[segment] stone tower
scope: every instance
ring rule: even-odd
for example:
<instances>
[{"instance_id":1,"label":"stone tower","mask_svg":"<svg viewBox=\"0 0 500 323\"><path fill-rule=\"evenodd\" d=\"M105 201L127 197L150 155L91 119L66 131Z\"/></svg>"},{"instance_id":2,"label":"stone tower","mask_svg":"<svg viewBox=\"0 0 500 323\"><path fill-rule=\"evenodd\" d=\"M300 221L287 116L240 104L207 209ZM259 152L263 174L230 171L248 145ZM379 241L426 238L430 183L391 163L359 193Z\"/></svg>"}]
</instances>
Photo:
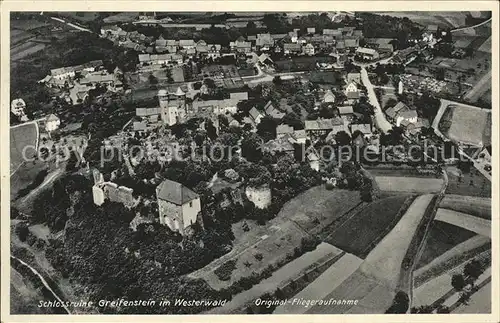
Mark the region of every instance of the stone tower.
<instances>
[{"instance_id":1,"label":"stone tower","mask_svg":"<svg viewBox=\"0 0 500 323\"><path fill-rule=\"evenodd\" d=\"M178 111L177 106L172 102L169 100L169 96L166 90L162 89L163 90L159 90L158 95L159 104L161 111L161 118L164 123L170 126L175 124L177 123L177 119Z\"/></svg>"}]
</instances>

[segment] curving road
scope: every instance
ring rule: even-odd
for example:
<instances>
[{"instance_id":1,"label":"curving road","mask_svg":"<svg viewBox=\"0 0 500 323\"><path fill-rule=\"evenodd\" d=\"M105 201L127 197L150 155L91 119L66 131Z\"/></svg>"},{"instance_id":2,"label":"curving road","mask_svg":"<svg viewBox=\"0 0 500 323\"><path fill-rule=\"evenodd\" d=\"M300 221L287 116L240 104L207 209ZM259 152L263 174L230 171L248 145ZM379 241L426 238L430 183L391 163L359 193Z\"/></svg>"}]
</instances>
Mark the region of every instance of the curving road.
<instances>
[{"instance_id":1,"label":"curving road","mask_svg":"<svg viewBox=\"0 0 500 323\"><path fill-rule=\"evenodd\" d=\"M382 110L375 93L373 85L369 79L368 74L365 67L363 65L361 68L361 78L363 85L367 88L368 99L369 103L374 106L375 110L375 119L377 126L383 133L387 133L388 131L392 129L392 124L386 119L385 115Z\"/></svg>"}]
</instances>

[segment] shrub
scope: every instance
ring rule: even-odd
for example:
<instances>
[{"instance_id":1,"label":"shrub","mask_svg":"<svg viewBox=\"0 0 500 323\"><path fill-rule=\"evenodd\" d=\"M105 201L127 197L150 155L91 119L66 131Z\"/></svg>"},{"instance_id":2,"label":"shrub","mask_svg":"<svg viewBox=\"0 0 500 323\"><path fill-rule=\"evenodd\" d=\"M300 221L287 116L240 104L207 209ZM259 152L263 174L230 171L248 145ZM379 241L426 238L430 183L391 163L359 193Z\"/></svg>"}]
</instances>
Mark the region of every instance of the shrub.
<instances>
[{"instance_id":1,"label":"shrub","mask_svg":"<svg viewBox=\"0 0 500 323\"><path fill-rule=\"evenodd\" d=\"M234 269L236 268L236 260L229 260L214 270L214 272L219 279L223 281L228 281L230 278Z\"/></svg>"}]
</instances>

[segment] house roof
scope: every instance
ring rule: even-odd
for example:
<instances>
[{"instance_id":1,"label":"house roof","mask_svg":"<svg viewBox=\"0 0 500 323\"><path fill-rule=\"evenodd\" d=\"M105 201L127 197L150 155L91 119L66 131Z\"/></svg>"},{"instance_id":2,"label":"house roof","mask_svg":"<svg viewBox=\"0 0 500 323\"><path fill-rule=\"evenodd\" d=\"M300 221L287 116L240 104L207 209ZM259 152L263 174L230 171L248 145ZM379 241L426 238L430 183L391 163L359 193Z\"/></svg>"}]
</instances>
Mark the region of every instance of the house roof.
<instances>
[{"instance_id":1,"label":"house roof","mask_svg":"<svg viewBox=\"0 0 500 323\"><path fill-rule=\"evenodd\" d=\"M157 198L163 200L170 202L177 205L182 205L191 201L195 199L199 198L199 195L190 189L180 183L167 179L160 184L156 189Z\"/></svg>"},{"instance_id":2,"label":"house roof","mask_svg":"<svg viewBox=\"0 0 500 323\"><path fill-rule=\"evenodd\" d=\"M349 48L351 48L358 47L359 45L359 39L357 38L353 38L355 39L347 39L343 40L345 41L345 46Z\"/></svg>"},{"instance_id":3,"label":"house roof","mask_svg":"<svg viewBox=\"0 0 500 323\"><path fill-rule=\"evenodd\" d=\"M327 90L323 98L323 102L335 102L335 96L332 92L331 90Z\"/></svg>"},{"instance_id":4,"label":"house roof","mask_svg":"<svg viewBox=\"0 0 500 323\"><path fill-rule=\"evenodd\" d=\"M249 111L250 116L255 120L259 117L257 116L262 116L262 115L255 107L251 107L253 108Z\"/></svg>"},{"instance_id":5,"label":"house roof","mask_svg":"<svg viewBox=\"0 0 500 323\"><path fill-rule=\"evenodd\" d=\"M195 46L195 43L193 39L183 39L179 40L179 46L183 47L188 46Z\"/></svg>"},{"instance_id":6,"label":"house roof","mask_svg":"<svg viewBox=\"0 0 500 323\"><path fill-rule=\"evenodd\" d=\"M298 140L299 139L303 139L307 138L306 132L303 128L302 130L295 130L293 134L293 137Z\"/></svg>"},{"instance_id":7,"label":"house roof","mask_svg":"<svg viewBox=\"0 0 500 323\"><path fill-rule=\"evenodd\" d=\"M264 109L267 115L274 117L272 118L280 119L284 117L285 115L286 114L282 112L277 109L276 109L271 101L267 101L269 102L265 105Z\"/></svg>"},{"instance_id":8,"label":"house roof","mask_svg":"<svg viewBox=\"0 0 500 323\"><path fill-rule=\"evenodd\" d=\"M133 122L133 130L136 131L142 131L146 130L147 126L148 125L144 122L140 122L137 121Z\"/></svg>"},{"instance_id":9,"label":"house roof","mask_svg":"<svg viewBox=\"0 0 500 323\"><path fill-rule=\"evenodd\" d=\"M372 133L371 129L371 125L369 124L352 124L351 127L351 132L354 133L355 131L359 131L363 133L364 134L370 134Z\"/></svg>"},{"instance_id":10,"label":"house roof","mask_svg":"<svg viewBox=\"0 0 500 323\"><path fill-rule=\"evenodd\" d=\"M354 82L360 84L361 82L361 74L359 73L348 73L347 76L347 82L348 84L352 82Z\"/></svg>"},{"instance_id":11,"label":"house roof","mask_svg":"<svg viewBox=\"0 0 500 323\"><path fill-rule=\"evenodd\" d=\"M354 91L352 92L346 92L346 95L348 99L358 99L360 96L359 91Z\"/></svg>"},{"instance_id":12,"label":"house roof","mask_svg":"<svg viewBox=\"0 0 500 323\"><path fill-rule=\"evenodd\" d=\"M336 43L336 48L339 49L344 49L346 47L345 44L344 40L341 40Z\"/></svg>"},{"instance_id":13,"label":"house roof","mask_svg":"<svg viewBox=\"0 0 500 323\"><path fill-rule=\"evenodd\" d=\"M241 100L248 100L248 92L238 92L234 93L230 93L230 99Z\"/></svg>"},{"instance_id":14,"label":"house roof","mask_svg":"<svg viewBox=\"0 0 500 323\"><path fill-rule=\"evenodd\" d=\"M157 107L153 108L136 108L136 115L139 116L143 117L148 116L161 114L161 108Z\"/></svg>"},{"instance_id":15,"label":"house roof","mask_svg":"<svg viewBox=\"0 0 500 323\"><path fill-rule=\"evenodd\" d=\"M293 50L300 51L301 49L301 44L295 43L285 43L284 46L284 50Z\"/></svg>"},{"instance_id":16,"label":"house roof","mask_svg":"<svg viewBox=\"0 0 500 323\"><path fill-rule=\"evenodd\" d=\"M338 106L339 113L340 115L353 114L354 110L353 112L353 107L351 106L340 106L339 108Z\"/></svg>"},{"instance_id":17,"label":"house roof","mask_svg":"<svg viewBox=\"0 0 500 323\"><path fill-rule=\"evenodd\" d=\"M369 55L375 55L377 53L376 50L369 48L368 48L361 47L357 49L356 52L357 53Z\"/></svg>"},{"instance_id":18,"label":"house roof","mask_svg":"<svg viewBox=\"0 0 500 323\"><path fill-rule=\"evenodd\" d=\"M329 130L333 129L334 126L341 125L343 126L344 124L343 120L340 118L330 118L332 119L328 119L306 120L305 123L305 130Z\"/></svg>"},{"instance_id":19,"label":"house roof","mask_svg":"<svg viewBox=\"0 0 500 323\"><path fill-rule=\"evenodd\" d=\"M278 125L276 129L276 133L279 134L286 134L290 133L290 134L294 132L293 126L292 128L291 126L284 124L280 125Z\"/></svg>"}]
</instances>

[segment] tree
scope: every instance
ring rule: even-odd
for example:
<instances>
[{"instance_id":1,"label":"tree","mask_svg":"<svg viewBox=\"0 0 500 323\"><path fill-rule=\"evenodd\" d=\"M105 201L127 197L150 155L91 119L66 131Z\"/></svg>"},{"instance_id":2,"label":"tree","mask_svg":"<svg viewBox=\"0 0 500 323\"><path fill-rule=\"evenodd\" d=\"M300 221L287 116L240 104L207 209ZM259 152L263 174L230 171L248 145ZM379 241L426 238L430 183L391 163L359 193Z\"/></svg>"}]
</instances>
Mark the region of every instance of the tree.
<instances>
[{"instance_id":1,"label":"tree","mask_svg":"<svg viewBox=\"0 0 500 323\"><path fill-rule=\"evenodd\" d=\"M455 290L460 291L464 288L466 284L464 279L463 275L460 274L456 274L452 276L452 280L451 283Z\"/></svg>"},{"instance_id":2,"label":"tree","mask_svg":"<svg viewBox=\"0 0 500 323\"><path fill-rule=\"evenodd\" d=\"M262 156L262 146L263 140L259 135L255 133L251 133L245 137L242 141L241 146L242 156L250 161L259 161Z\"/></svg>"},{"instance_id":3,"label":"tree","mask_svg":"<svg viewBox=\"0 0 500 323\"><path fill-rule=\"evenodd\" d=\"M292 111L286 114L283 119L283 123L293 127L295 131L296 130L299 130L304 129L304 124L296 113Z\"/></svg>"},{"instance_id":4,"label":"tree","mask_svg":"<svg viewBox=\"0 0 500 323\"><path fill-rule=\"evenodd\" d=\"M158 84L158 79L152 74L150 74L148 78L149 81L151 85L155 85Z\"/></svg>"},{"instance_id":5,"label":"tree","mask_svg":"<svg viewBox=\"0 0 500 323\"><path fill-rule=\"evenodd\" d=\"M276 138L276 131L277 123L275 119L270 116L265 116L257 126L257 132L263 140L267 142L268 141Z\"/></svg>"},{"instance_id":6,"label":"tree","mask_svg":"<svg viewBox=\"0 0 500 323\"><path fill-rule=\"evenodd\" d=\"M27 238L30 233L27 224L24 222L18 222L15 227L15 231L19 238L22 242L26 241Z\"/></svg>"},{"instance_id":7,"label":"tree","mask_svg":"<svg viewBox=\"0 0 500 323\"><path fill-rule=\"evenodd\" d=\"M471 261L465 265L464 270L464 275L468 277L470 277L475 280L482 274L484 270L483 269L480 262L477 260L473 260Z\"/></svg>"},{"instance_id":8,"label":"tree","mask_svg":"<svg viewBox=\"0 0 500 323\"><path fill-rule=\"evenodd\" d=\"M404 292L402 291L398 291L395 296L393 302L391 306L386 312L386 313L395 314L403 314L407 312L408 311L409 303L409 299L408 295Z\"/></svg>"},{"instance_id":9,"label":"tree","mask_svg":"<svg viewBox=\"0 0 500 323\"><path fill-rule=\"evenodd\" d=\"M335 136L335 140L338 146L346 146L350 145L351 141L351 137L344 131L339 131Z\"/></svg>"}]
</instances>

